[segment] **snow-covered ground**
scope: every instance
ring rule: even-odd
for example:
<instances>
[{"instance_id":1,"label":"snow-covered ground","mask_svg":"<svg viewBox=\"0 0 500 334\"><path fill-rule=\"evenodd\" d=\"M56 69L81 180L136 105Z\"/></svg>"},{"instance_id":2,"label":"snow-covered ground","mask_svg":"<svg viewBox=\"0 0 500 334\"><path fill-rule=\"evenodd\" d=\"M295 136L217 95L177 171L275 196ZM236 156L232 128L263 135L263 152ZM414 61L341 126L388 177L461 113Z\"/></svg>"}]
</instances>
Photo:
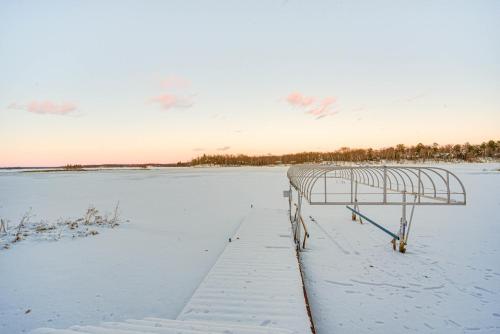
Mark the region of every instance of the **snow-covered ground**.
<instances>
[{"instance_id":1,"label":"snow-covered ground","mask_svg":"<svg viewBox=\"0 0 500 334\"><path fill-rule=\"evenodd\" d=\"M56 242L44 241L23 241L7 250L0 250L0 333L16 334L38 327L62 328L77 324L97 324L102 321L115 321L152 316L175 319L214 263L241 222L250 211L251 203L256 207L283 207L286 203L280 191L286 188L285 168L194 168L190 169L166 169L142 171L114 171L47 173L24 173L0 172L0 217L9 219L12 226L31 207L36 219L56 220L61 217L81 217L91 203L102 211L112 211L119 199L122 218L131 221L113 229L106 229L96 236L74 239L62 239Z\"/></svg>"},{"instance_id":2,"label":"snow-covered ground","mask_svg":"<svg viewBox=\"0 0 500 334\"><path fill-rule=\"evenodd\" d=\"M499 168L498 164L470 165L442 165L454 172L464 181L468 197L467 206L445 207L416 207L407 253L403 254L393 251L387 235L368 223L351 222L351 212L344 207L306 207L304 215L307 219L311 237L308 250L302 253L302 261L306 274L305 279L316 327L318 333L460 333L465 332L500 333L500 172L490 171ZM401 207L360 207L364 214L394 231L398 230ZM309 219L310 214L317 223Z\"/></svg>"},{"instance_id":3,"label":"snow-covered ground","mask_svg":"<svg viewBox=\"0 0 500 334\"><path fill-rule=\"evenodd\" d=\"M62 328L77 324L97 324L102 321L120 321L128 318L159 317L175 319L214 263L241 222L250 213L250 204L262 208L287 208L287 202L281 192L288 188L285 167L260 168L207 168L45 173L18 173L0 170L0 217L16 223L31 206L38 219L53 220L63 217L81 217L90 204L103 211L112 211L119 199L122 218L131 222L90 237L55 241L24 241L7 250L0 250L0 333L19 333L41 326ZM462 332L470 330L493 333L500 332L500 230L498 214L500 207L500 173L491 170L500 168L500 164L446 165L463 180L468 193L468 204L464 207L417 207L407 253L403 255L392 251L385 234L368 224L361 225L350 220L350 213L343 207L305 207L304 217L313 216L318 223L307 220L311 236L308 249L302 253L302 262L316 329L319 334L365 332ZM362 207L364 213L395 231L398 225L400 208Z\"/></svg>"}]
</instances>

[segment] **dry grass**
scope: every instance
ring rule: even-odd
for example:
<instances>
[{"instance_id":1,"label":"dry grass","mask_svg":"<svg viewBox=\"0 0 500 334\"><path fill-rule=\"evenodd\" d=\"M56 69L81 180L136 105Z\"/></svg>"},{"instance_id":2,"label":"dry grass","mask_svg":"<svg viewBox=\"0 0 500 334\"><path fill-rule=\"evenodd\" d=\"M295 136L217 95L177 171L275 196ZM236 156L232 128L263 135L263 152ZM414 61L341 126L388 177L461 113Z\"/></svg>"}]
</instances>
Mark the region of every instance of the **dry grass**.
<instances>
[{"instance_id":1,"label":"dry grass","mask_svg":"<svg viewBox=\"0 0 500 334\"><path fill-rule=\"evenodd\" d=\"M103 215L92 205L89 206L82 217L74 219L60 219L55 222L48 222L43 220L37 221L33 221L33 216L31 208L22 216L17 225L9 228L8 221L0 218L0 248L7 249L13 244L29 239L36 240L50 240L55 241L65 237L76 238L99 235L98 229L103 228L113 228L117 227L123 222L120 217L119 208L119 203L118 201L111 215L107 213Z\"/></svg>"}]
</instances>

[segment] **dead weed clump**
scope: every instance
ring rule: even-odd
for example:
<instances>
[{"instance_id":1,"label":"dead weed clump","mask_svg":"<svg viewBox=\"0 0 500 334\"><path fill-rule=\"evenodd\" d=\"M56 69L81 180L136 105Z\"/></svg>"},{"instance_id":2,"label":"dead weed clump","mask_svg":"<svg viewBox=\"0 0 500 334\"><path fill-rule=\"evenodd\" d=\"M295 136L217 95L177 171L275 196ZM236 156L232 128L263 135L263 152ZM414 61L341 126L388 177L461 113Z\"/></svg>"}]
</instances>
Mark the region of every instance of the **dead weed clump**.
<instances>
[{"instance_id":1,"label":"dead weed clump","mask_svg":"<svg viewBox=\"0 0 500 334\"><path fill-rule=\"evenodd\" d=\"M92 205L89 206L83 216L75 219L66 218L57 220L55 223L42 220L38 221L33 221L33 216L31 208L22 216L19 222L16 226L9 226L8 220L0 219L0 249L6 249L10 248L12 244L18 243L21 241L30 239L35 240L50 240L55 241L65 237L78 238L99 235L98 229L107 228L114 228L118 226L123 222L120 217L119 210L119 203L118 201L111 215L107 213L103 215Z\"/></svg>"}]
</instances>

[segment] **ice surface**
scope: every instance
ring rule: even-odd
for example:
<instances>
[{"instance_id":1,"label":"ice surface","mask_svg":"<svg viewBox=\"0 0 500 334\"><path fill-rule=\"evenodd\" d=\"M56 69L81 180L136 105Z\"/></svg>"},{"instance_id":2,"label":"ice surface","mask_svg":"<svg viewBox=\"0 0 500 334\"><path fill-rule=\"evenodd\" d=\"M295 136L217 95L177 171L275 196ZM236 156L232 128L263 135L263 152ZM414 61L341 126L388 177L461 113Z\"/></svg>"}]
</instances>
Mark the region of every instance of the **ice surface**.
<instances>
[{"instance_id":1,"label":"ice surface","mask_svg":"<svg viewBox=\"0 0 500 334\"><path fill-rule=\"evenodd\" d=\"M58 173L24 173L0 172L0 217L7 218L14 224L30 206L39 219L55 220L60 217L81 217L90 203L103 211L112 211L119 199L122 218L131 220L116 229L102 231L99 235L86 238L53 242L22 242L8 250L0 252L0 333L14 334L40 327L66 328L72 325L85 324L95 325L102 321L118 321L130 318L162 317L175 319L222 251L241 221L250 211L251 203L256 207L284 207L285 203L280 191L286 187L285 168L253 168L215 169L194 168L190 169L169 169L142 171L113 171Z\"/></svg>"},{"instance_id":2,"label":"ice surface","mask_svg":"<svg viewBox=\"0 0 500 334\"><path fill-rule=\"evenodd\" d=\"M390 237L369 223L361 224L351 221L351 212L343 207L306 207L304 214L307 219L311 237L308 250L302 253L302 261L306 274L305 280L313 315L318 333L401 333L414 332L459 333L473 331L484 333L500 333L500 327L500 221L498 214L500 207L500 172L491 172L500 165L462 165L442 165L455 173L464 181L468 197L467 206L416 207L407 251L405 255L393 251L389 243ZM361 211L369 217L396 232L399 225L401 207L360 207ZM316 219L316 224L310 220L309 215Z\"/></svg>"},{"instance_id":3,"label":"ice surface","mask_svg":"<svg viewBox=\"0 0 500 334\"><path fill-rule=\"evenodd\" d=\"M175 319L212 266L241 221L250 213L250 206L285 209L288 201L282 197L282 190L288 189L285 168L208 168L22 174L0 171L0 217L16 222L30 206L40 219L55 220L60 217L80 217L90 204L110 213L119 199L123 218L131 221L117 229L104 231L96 236L83 239L21 243L9 250L0 252L0 333L18 333L38 327L66 328L73 325L96 325L103 321L120 321L131 318L158 317ZM468 332L500 333L500 230L498 214L500 207L500 173L491 171L500 168L499 164L445 165L463 180L469 196L466 207L417 207L407 253L403 255L392 251L388 237L370 224L361 225L350 220L350 212L343 207L305 207L304 217L311 233L306 252L302 253L302 263L317 333ZM399 223L400 207L360 207L363 213L395 231ZM318 223L308 220L310 214Z\"/></svg>"}]
</instances>

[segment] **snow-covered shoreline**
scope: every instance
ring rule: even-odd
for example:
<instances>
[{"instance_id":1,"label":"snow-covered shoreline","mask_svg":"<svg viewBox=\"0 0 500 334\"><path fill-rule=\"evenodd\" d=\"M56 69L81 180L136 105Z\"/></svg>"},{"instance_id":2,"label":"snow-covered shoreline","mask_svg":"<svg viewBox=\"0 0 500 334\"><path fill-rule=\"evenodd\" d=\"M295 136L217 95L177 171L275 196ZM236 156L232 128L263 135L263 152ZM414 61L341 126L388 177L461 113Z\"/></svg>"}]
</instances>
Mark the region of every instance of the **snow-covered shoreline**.
<instances>
[{"instance_id":1,"label":"snow-covered shoreline","mask_svg":"<svg viewBox=\"0 0 500 334\"><path fill-rule=\"evenodd\" d=\"M311 302L312 313L319 333L386 333L390 332L447 333L469 332L496 333L500 332L500 266L498 259L500 248L500 227L496 216L500 206L500 174L496 172L484 172L498 169L497 165L460 165L445 166L460 177L467 190L468 202L466 207L417 207L407 252L403 255L392 250L388 236L369 224L361 224L351 221L350 213L344 208L305 207L304 217L313 217L314 221L307 219L311 237L308 250L302 253L301 261L306 275L305 280ZM395 232L399 223L400 207L370 207L360 207L361 211Z\"/></svg>"},{"instance_id":2,"label":"snow-covered shoreline","mask_svg":"<svg viewBox=\"0 0 500 334\"><path fill-rule=\"evenodd\" d=\"M252 204L256 207L284 207L284 201L279 190L286 186L285 168L231 169L226 169L179 169L136 171L115 171L80 173L0 173L0 217L16 223L30 206L39 219L55 221L61 217L75 217L92 205L104 212L111 212L119 200L121 217L131 221L115 229L104 229L99 235L87 238L63 239L57 242L22 242L0 254L0 333L20 333L42 326L62 328L77 324L97 324L102 321L118 321L130 318L159 317L175 319L223 250L228 240L251 209Z\"/></svg>"},{"instance_id":3,"label":"snow-covered shoreline","mask_svg":"<svg viewBox=\"0 0 500 334\"><path fill-rule=\"evenodd\" d=\"M91 238L66 239L55 242L26 241L0 254L0 333L21 333L41 326L63 328L79 324L97 324L102 321L119 321L129 318L160 317L174 320L210 269L241 222L250 211L250 207L286 209L288 204L281 192L289 187L285 167L183 168L146 170L121 170L79 173L14 173L0 170L0 216L15 222L31 206L37 217L49 220L76 216L91 204L103 211L111 211L120 200L121 215L131 221L114 230L106 230ZM461 177L467 189L468 203L465 207L416 208L412 239L405 255L393 252L385 235L370 226L352 222L346 209L341 207L306 207L304 217L313 216L317 222L307 221L311 236L301 258L317 333L384 333L397 331L432 332L464 332L475 330L488 333L498 332L500 324L500 267L498 263L500 248L500 228L495 215L499 208L500 181L499 164L467 164L445 165ZM393 228L398 224L398 208L366 208L362 211Z\"/></svg>"}]
</instances>

